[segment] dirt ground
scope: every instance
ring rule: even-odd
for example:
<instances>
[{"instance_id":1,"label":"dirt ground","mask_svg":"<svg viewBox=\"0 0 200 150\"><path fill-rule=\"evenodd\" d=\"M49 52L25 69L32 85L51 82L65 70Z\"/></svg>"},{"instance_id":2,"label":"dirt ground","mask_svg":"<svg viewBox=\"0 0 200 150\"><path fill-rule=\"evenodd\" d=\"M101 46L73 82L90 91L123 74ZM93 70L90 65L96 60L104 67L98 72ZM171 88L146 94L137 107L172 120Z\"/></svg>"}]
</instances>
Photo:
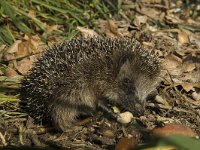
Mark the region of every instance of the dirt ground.
<instances>
[{"instance_id":1,"label":"dirt ground","mask_svg":"<svg viewBox=\"0 0 200 150\"><path fill-rule=\"evenodd\" d=\"M36 56L27 57L20 60L12 60L17 65L11 65L7 64L7 68L0 77L2 82L1 91L12 100L8 101L0 101L0 147L13 146L24 146L25 149L35 145L38 149L46 147L54 149L86 149L90 150L97 149L115 149L122 137L134 137L139 144L148 143L152 138L152 129L158 126L171 123L179 123L188 127L193 130L196 134L200 136L200 31L200 15L195 16L195 13L200 14L200 5L193 3L187 6L180 1L175 3L168 1L147 1L134 2L128 0L124 2L124 10L119 12L120 15L107 20L99 19L95 22L97 29L90 29L82 27L77 28L83 36L101 34L111 37L128 37L136 39L148 49L154 49L157 53L162 66L161 81L154 94L149 96L146 105L146 111L144 116L134 117L130 123L124 125L116 122L109 119L100 112L92 116L83 117L79 118L78 123L64 133L58 133L52 127L39 124L35 124L33 119L27 116L27 114L21 112L18 105L19 100L17 99L19 92L20 80L30 67ZM35 46L34 50L41 51L42 47L36 35L23 38L19 43L22 47L26 45L25 49L30 49ZM0 56L8 59L13 58L11 55L13 50L11 45L10 51ZM22 52L15 52L18 56L22 56Z\"/></svg>"}]
</instances>

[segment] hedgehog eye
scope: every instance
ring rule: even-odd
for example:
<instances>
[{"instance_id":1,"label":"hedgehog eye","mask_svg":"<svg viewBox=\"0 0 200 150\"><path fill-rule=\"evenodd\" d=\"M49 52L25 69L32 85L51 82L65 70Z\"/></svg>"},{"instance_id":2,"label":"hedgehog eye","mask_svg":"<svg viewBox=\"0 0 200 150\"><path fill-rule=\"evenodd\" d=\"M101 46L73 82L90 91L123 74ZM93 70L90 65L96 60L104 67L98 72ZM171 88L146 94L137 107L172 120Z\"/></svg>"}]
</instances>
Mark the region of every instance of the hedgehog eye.
<instances>
[{"instance_id":1,"label":"hedgehog eye","mask_svg":"<svg viewBox=\"0 0 200 150\"><path fill-rule=\"evenodd\" d=\"M123 81L123 86L127 88L130 88L131 84L131 83L130 79L126 78L124 78Z\"/></svg>"}]
</instances>

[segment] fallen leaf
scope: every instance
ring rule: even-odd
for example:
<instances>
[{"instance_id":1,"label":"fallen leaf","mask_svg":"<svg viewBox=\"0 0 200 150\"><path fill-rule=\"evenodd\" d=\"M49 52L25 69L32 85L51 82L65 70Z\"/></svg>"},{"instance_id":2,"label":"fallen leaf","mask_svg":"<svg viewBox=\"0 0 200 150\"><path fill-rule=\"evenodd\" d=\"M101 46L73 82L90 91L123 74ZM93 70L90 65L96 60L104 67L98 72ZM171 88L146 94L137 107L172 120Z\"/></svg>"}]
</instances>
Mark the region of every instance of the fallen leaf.
<instances>
[{"instance_id":1,"label":"fallen leaf","mask_svg":"<svg viewBox=\"0 0 200 150\"><path fill-rule=\"evenodd\" d=\"M166 69L168 70L171 75L180 75L182 73L182 69L181 65L182 63L182 59L181 59L178 57L172 54L168 55L162 63L162 66Z\"/></svg>"},{"instance_id":2,"label":"fallen leaf","mask_svg":"<svg viewBox=\"0 0 200 150\"><path fill-rule=\"evenodd\" d=\"M160 96L158 95L156 95L155 100L157 102L164 105L169 106L168 102Z\"/></svg>"},{"instance_id":3,"label":"fallen leaf","mask_svg":"<svg viewBox=\"0 0 200 150\"><path fill-rule=\"evenodd\" d=\"M199 48L200 46L200 33L199 32L195 34L190 34L189 37L190 41L197 44Z\"/></svg>"},{"instance_id":4,"label":"fallen leaf","mask_svg":"<svg viewBox=\"0 0 200 150\"><path fill-rule=\"evenodd\" d=\"M183 72L191 72L196 69L196 67L195 63L185 63L187 64L183 64L182 69L183 67Z\"/></svg>"},{"instance_id":5,"label":"fallen leaf","mask_svg":"<svg viewBox=\"0 0 200 150\"><path fill-rule=\"evenodd\" d=\"M181 85L186 92L190 92L189 91L193 90L194 86L193 88L193 84L189 83L185 83L181 84Z\"/></svg>"},{"instance_id":6,"label":"fallen leaf","mask_svg":"<svg viewBox=\"0 0 200 150\"><path fill-rule=\"evenodd\" d=\"M115 22L114 20L109 19L108 22L109 31L118 37L122 37L122 35L120 32L119 34L118 27Z\"/></svg>"},{"instance_id":7,"label":"fallen leaf","mask_svg":"<svg viewBox=\"0 0 200 150\"><path fill-rule=\"evenodd\" d=\"M59 26L60 25L46 25L45 28L46 28L48 33L49 33L55 30L58 30Z\"/></svg>"},{"instance_id":8,"label":"fallen leaf","mask_svg":"<svg viewBox=\"0 0 200 150\"><path fill-rule=\"evenodd\" d=\"M144 7L138 8L137 6L137 11L138 11L145 15L146 16L147 16L154 19L155 20L163 20L165 15L162 11L156 10L152 8Z\"/></svg>"},{"instance_id":9,"label":"fallen leaf","mask_svg":"<svg viewBox=\"0 0 200 150\"><path fill-rule=\"evenodd\" d=\"M35 11L33 9L29 9L28 13L28 17L29 16L33 18L35 18Z\"/></svg>"},{"instance_id":10,"label":"fallen leaf","mask_svg":"<svg viewBox=\"0 0 200 150\"><path fill-rule=\"evenodd\" d=\"M96 21L96 25L97 25L99 29L97 30L101 33L107 34L105 35L108 37L112 37L114 38L124 36L119 32L118 27L117 22L113 20L108 20L98 19L98 21Z\"/></svg>"},{"instance_id":11,"label":"fallen leaf","mask_svg":"<svg viewBox=\"0 0 200 150\"><path fill-rule=\"evenodd\" d=\"M8 48L7 53L12 53L10 54L17 52L18 50L18 48L19 44L23 41L19 40L17 40Z\"/></svg>"},{"instance_id":12,"label":"fallen leaf","mask_svg":"<svg viewBox=\"0 0 200 150\"><path fill-rule=\"evenodd\" d=\"M134 18L133 24L138 27L140 27L145 24L146 24L148 18L146 17L148 16L142 16L136 15L135 20Z\"/></svg>"},{"instance_id":13,"label":"fallen leaf","mask_svg":"<svg viewBox=\"0 0 200 150\"><path fill-rule=\"evenodd\" d=\"M183 83L184 82L176 78L174 78L173 77L172 82L170 77L165 77L165 81L163 82L167 85L170 83L172 83L173 80L173 82L175 85L179 85Z\"/></svg>"},{"instance_id":14,"label":"fallen leaf","mask_svg":"<svg viewBox=\"0 0 200 150\"><path fill-rule=\"evenodd\" d=\"M25 36L22 41L22 43L21 41L18 45L18 51L16 52L16 56L17 58L24 57L29 55L34 54L41 52L44 48L44 44L41 41L38 35L30 36L25 35Z\"/></svg>"},{"instance_id":15,"label":"fallen leaf","mask_svg":"<svg viewBox=\"0 0 200 150\"><path fill-rule=\"evenodd\" d=\"M81 33L83 36L83 37L88 38L86 37L91 37L98 36L98 35L95 31L91 29L86 29L88 28L78 26L77 28Z\"/></svg>"},{"instance_id":16,"label":"fallen leaf","mask_svg":"<svg viewBox=\"0 0 200 150\"><path fill-rule=\"evenodd\" d=\"M29 59L27 58L26 58L22 59L22 60L17 62L17 66L16 67L19 72L23 75L26 75L28 71L29 71L32 66L33 62Z\"/></svg>"},{"instance_id":17,"label":"fallen leaf","mask_svg":"<svg viewBox=\"0 0 200 150\"><path fill-rule=\"evenodd\" d=\"M15 58L14 54L6 53L5 53L3 57L5 61L14 60Z\"/></svg>"},{"instance_id":18,"label":"fallen leaf","mask_svg":"<svg viewBox=\"0 0 200 150\"><path fill-rule=\"evenodd\" d=\"M0 45L0 52L1 52L5 49L6 45Z\"/></svg>"},{"instance_id":19,"label":"fallen leaf","mask_svg":"<svg viewBox=\"0 0 200 150\"><path fill-rule=\"evenodd\" d=\"M8 77L12 77L18 75L18 74L13 68L9 67L7 67L5 71L5 75Z\"/></svg>"},{"instance_id":20,"label":"fallen leaf","mask_svg":"<svg viewBox=\"0 0 200 150\"><path fill-rule=\"evenodd\" d=\"M167 11L167 15L165 15L165 21L170 24L178 24L183 23L183 20L180 19L179 16L178 16L174 14L169 11Z\"/></svg>"},{"instance_id":21,"label":"fallen leaf","mask_svg":"<svg viewBox=\"0 0 200 150\"><path fill-rule=\"evenodd\" d=\"M189 37L187 33L185 31L181 30L179 30L178 33L178 41L182 44L189 43L190 41L189 42Z\"/></svg>"},{"instance_id":22,"label":"fallen leaf","mask_svg":"<svg viewBox=\"0 0 200 150\"><path fill-rule=\"evenodd\" d=\"M200 72L198 71L192 71L194 72L189 72L182 74L182 77L179 77L180 80L185 81L190 81L190 83L196 83L200 82Z\"/></svg>"}]
</instances>

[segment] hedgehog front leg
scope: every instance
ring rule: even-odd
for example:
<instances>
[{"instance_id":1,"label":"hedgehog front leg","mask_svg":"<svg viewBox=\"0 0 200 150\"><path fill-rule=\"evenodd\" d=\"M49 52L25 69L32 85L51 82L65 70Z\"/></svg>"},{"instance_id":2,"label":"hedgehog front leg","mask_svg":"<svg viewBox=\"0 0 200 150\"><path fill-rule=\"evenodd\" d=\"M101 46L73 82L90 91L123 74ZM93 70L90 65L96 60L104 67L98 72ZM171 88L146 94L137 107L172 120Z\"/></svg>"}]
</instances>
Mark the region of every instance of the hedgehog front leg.
<instances>
[{"instance_id":1,"label":"hedgehog front leg","mask_svg":"<svg viewBox=\"0 0 200 150\"><path fill-rule=\"evenodd\" d=\"M65 105L65 107L61 105L57 104L52 107L51 115L54 125L58 130L65 131L75 122L76 118L78 115L78 113L76 109L67 107Z\"/></svg>"},{"instance_id":2,"label":"hedgehog front leg","mask_svg":"<svg viewBox=\"0 0 200 150\"><path fill-rule=\"evenodd\" d=\"M98 102L98 110L102 111L102 112L110 117L115 120L117 119L118 115L114 113L111 109L112 108L107 107L104 101L102 100Z\"/></svg>"}]
</instances>

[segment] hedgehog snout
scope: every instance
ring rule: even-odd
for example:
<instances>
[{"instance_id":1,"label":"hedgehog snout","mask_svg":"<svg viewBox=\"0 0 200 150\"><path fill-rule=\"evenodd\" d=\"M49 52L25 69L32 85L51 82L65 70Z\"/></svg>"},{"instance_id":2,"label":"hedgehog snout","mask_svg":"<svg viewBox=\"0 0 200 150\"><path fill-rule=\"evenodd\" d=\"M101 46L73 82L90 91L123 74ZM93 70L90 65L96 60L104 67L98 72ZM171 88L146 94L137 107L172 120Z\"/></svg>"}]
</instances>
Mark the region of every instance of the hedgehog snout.
<instances>
[{"instance_id":1,"label":"hedgehog snout","mask_svg":"<svg viewBox=\"0 0 200 150\"><path fill-rule=\"evenodd\" d=\"M144 107L145 109L144 105L145 107L145 102L139 99L136 95L132 94L126 96L124 102L125 100L124 104L125 108L126 109L134 114L134 115L139 116L143 115L145 110Z\"/></svg>"},{"instance_id":2,"label":"hedgehog snout","mask_svg":"<svg viewBox=\"0 0 200 150\"><path fill-rule=\"evenodd\" d=\"M142 105L138 103L134 105L136 106L133 107L135 107L133 111L133 114L137 115L135 116L140 116L144 115L145 109L144 108L144 104L142 104Z\"/></svg>"}]
</instances>

